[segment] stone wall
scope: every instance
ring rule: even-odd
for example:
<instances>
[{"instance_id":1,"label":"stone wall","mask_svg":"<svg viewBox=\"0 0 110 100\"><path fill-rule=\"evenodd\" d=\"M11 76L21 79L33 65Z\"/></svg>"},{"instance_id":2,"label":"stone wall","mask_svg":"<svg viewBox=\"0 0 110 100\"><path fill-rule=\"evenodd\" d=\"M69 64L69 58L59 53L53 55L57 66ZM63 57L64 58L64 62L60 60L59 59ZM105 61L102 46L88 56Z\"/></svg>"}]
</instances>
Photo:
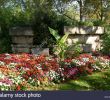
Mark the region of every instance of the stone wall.
<instances>
[{"instance_id":1,"label":"stone wall","mask_svg":"<svg viewBox=\"0 0 110 100\"><path fill-rule=\"evenodd\" d=\"M38 55L40 54L47 55L48 57L49 53L49 48L40 48L36 45L33 45L33 35L34 37L33 31L31 27L14 27L10 29L10 33L12 40L12 49L13 53L30 53Z\"/></svg>"},{"instance_id":2,"label":"stone wall","mask_svg":"<svg viewBox=\"0 0 110 100\"><path fill-rule=\"evenodd\" d=\"M101 45L101 41L100 37L104 32L104 27L94 27L96 26L90 27L85 26L81 27L71 27L65 26L64 29L64 33L70 34L69 35L69 36L67 40L67 42L69 45L73 45L72 44L77 42L81 43L83 48L85 52L92 52L90 51L95 50L100 49Z\"/></svg>"},{"instance_id":3,"label":"stone wall","mask_svg":"<svg viewBox=\"0 0 110 100\"><path fill-rule=\"evenodd\" d=\"M14 27L10 29L10 34L12 38L12 51L15 53L21 53L25 52L26 53L30 53L31 51L32 46L33 48L33 31L31 27Z\"/></svg>"},{"instance_id":4,"label":"stone wall","mask_svg":"<svg viewBox=\"0 0 110 100\"><path fill-rule=\"evenodd\" d=\"M104 27L85 27L87 26L83 27L69 27L65 26L64 29L64 33L70 34L69 35L69 36L67 40L68 45L71 45L77 42L81 42L79 43L83 45L82 46L85 52L92 52L90 51L100 49L101 45L101 41L100 37L104 32ZM36 48L32 48L34 47L33 44L33 31L31 27L14 27L10 29L10 34L12 38L12 51L15 53L19 53L23 52L28 53L34 53L31 51L36 51ZM44 54L45 52L46 51L46 52L50 50L45 49L47 50L43 50L42 51ZM46 54L50 55L48 53Z\"/></svg>"}]
</instances>

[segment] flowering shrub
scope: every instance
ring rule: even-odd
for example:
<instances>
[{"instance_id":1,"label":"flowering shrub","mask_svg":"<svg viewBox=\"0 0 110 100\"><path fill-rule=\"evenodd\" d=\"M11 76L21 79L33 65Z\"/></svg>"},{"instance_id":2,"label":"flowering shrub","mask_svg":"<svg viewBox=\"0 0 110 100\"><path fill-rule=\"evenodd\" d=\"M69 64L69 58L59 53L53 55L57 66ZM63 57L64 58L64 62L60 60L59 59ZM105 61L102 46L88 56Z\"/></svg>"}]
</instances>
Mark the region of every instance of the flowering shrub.
<instances>
[{"instance_id":1,"label":"flowering shrub","mask_svg":"<svg viewBox=\"0 0 110 100\"><path fill-rule=\"evenodd\" d=\"M92 55L85 54L81 54L80 56L72 60L78 68L80 73L84 73L91 74L92 73L94 69L93 70L92 64L96 62L95 61Z\"/></svg>"},{"instance_id":2,"label":"flowering shrub","mask_svg":"<svg viewBox=\"0 0 110 100\"><path fill-rule=\"evenodd\" d=\"M101 56L93 58L95 59L95 63L93 63L92 68L93 66L94 70L100 71L104 69L106 69L110 67L110 59L108 57Z\"/></svg>"},{"instance_id":3,"label":"flowering shrub","mask_svg":"<svg viewBox=\"0 0 110 100\"><path fill-rule=\"evenodd\" d=\"M0 90L30 90L30 87L33 86L37 86L46 85L57 82L61 82L62 80L73 79L79 75L86 74L92 74L92 72L96 70L101 71L104 69L109 68L110 60L108 57L102 56L93 56L89 54L82 54L77 57L72 59L73 58L62 60L62 61L57 58L42 56L44 55L35 56L37 55L27 54L0 54Z\"/></svg>"},{"instance_id":4,"label":"flowering shrub","mask_svg":"<svg viewBox=\"0 0 110 100\"><path fill-rule=\"evenodd\" d=\"M9 88L12 84L12 80L11 80L1 73L0 74L0 90L9 90Z\"/></svg>"}]
</instances>

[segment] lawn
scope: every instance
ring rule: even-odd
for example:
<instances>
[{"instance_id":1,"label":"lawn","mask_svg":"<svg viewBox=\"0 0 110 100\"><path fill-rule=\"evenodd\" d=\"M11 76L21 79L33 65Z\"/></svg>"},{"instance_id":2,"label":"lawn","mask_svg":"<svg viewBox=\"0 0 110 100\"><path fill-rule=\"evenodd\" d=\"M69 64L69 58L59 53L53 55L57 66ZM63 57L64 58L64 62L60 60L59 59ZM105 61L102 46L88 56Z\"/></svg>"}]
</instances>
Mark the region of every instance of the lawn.
<instances>
[{"instance_id":1,"label":"lawn","mask_svg":"<svg viewBox=\"0 0 110 100\"><path fill-rule=\"evenodd\" d=\"M55 84L45 87L47 86L43 87L39 87L35 88L34 86L33 91L34 89L37 90L35 89L42 90L72 90L81 91L96 90L110 90L110 84L109 86L110 82L110 76L109 78L110 74L110 69L102 72L95 72L94 74L85 76L82 76L75 80L71 80L64 83L59 84Z\"/></svg>"},{"instance_id":2,"label":"lawn","mask_svg":"<svg viewBox=\"0 0 110 100\"><path fill-rule=\"evenodd\" d=\"M110 69L102 72L97 72L91 75L83 76L82 75L79 79L75 80L72 80L67 82L63 84L60 84L58 88L62 90L110 90Z\"/></svg>"}]
</instances>

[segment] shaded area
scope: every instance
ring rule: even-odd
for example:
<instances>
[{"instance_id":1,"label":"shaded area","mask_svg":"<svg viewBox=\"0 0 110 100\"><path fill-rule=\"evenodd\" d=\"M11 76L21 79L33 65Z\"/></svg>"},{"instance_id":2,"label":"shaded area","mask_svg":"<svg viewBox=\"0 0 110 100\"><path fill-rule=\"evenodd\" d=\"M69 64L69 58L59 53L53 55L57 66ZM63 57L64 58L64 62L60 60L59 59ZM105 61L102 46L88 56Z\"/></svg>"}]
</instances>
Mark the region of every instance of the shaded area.
<instances>
[{"instance_id":1,"label":"shaded area","mask_svg":"<svg viewBox=\"0 0 110 100\"><path fill-rule=\"evenodd\" d=\"M62 84L59 85L59 89L62 90L80 90L78 91L83 90L110 90L110 76L109 78L110 74L110 69L108 70L107 70L103 72L99 72L92 74L94 75L84 76L81 77L77 80L72 80L66 83Z\"/></svg>"}]
</instances>

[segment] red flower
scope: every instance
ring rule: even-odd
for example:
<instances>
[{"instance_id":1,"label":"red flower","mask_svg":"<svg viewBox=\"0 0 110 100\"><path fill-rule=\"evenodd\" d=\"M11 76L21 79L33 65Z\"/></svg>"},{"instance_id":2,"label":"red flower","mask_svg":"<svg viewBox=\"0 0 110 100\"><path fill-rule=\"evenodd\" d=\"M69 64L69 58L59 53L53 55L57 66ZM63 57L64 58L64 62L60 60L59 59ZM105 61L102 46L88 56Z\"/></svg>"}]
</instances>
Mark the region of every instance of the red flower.
<instances>
[{"instance_id":1,"label":"red flower","mask_svg":"<svg viewBox=\"0 0 110 100\"><path fill-rule=\"evenodd\" d=\"M16 88L17 91L20 91L21 89L20 85L19 84Z\"/></svg>"}]
</instances>

